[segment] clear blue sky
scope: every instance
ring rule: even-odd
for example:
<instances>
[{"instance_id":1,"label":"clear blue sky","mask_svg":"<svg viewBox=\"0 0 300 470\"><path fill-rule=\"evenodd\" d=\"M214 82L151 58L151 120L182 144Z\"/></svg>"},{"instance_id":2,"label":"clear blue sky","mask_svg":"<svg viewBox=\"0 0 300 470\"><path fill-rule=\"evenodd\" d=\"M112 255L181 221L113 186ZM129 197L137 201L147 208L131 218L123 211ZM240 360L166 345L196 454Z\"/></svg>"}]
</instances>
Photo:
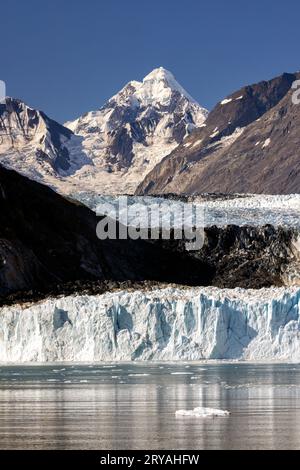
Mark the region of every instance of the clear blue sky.
<instances>
[{"instance_id":1,"label":"clear blue sky","mask_svg":"<svg viewBox=\"0 0 300 470\"><path fill-rule=\"evenodd\" d=\"M7 94L24 100L32 106L43 110L50 116L60 121L74 118L86 111L98 108L127 82L133 79L140 80L155 67L163 66L173 72L178 81L203 105L210 108L220 99L232 91L246 84L270 78L285 71L300 70L300 0L202 0L8 0L0 2L1 36L0 78L7 82Z\"/></svg>"}]
</instances>

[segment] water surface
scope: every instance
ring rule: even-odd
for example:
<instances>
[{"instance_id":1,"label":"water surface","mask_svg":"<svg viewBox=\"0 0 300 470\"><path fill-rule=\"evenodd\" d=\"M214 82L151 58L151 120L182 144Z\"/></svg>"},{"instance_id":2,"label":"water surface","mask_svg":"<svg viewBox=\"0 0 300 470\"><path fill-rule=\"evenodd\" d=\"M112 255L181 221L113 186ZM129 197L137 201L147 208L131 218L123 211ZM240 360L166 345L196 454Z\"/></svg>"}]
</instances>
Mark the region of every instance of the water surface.
<instances>
[{"instance_id":1,"label":"water surface","mask_svg":"<svg viewBox=\"0 0 300 470\"><path fill-rule=\"evenodd\" d=\"M18 366L0 366L0 449L300 449L300 365L290 364L253 364L223 363L129 364ZM207 418L175 417L175 411L179 409L192 409L199 406L210 407L231 411L230 417Z\"/></svg>"}]
</instances>

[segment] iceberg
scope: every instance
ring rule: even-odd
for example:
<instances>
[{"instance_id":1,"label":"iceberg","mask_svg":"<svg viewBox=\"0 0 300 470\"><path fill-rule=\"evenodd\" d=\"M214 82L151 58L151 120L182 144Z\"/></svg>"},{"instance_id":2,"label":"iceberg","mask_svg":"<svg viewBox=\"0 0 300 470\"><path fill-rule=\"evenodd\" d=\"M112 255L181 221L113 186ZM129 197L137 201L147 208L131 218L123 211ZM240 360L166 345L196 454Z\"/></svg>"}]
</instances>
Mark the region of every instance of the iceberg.
<instances>
[{"instance_id":1,"label":"iceberg","mask_svg":"<svg viewBox=\"0 0 300 470\"><path fill-rule=\"evenodd\" d=\"M176 416L180 416L197 417L201 418L214 417L220 417L229 416L230 412L226 410L221 410L210 408L201 407L197 407L192 410L177 410L175 413Z\"/></svg>"}]
</instances>

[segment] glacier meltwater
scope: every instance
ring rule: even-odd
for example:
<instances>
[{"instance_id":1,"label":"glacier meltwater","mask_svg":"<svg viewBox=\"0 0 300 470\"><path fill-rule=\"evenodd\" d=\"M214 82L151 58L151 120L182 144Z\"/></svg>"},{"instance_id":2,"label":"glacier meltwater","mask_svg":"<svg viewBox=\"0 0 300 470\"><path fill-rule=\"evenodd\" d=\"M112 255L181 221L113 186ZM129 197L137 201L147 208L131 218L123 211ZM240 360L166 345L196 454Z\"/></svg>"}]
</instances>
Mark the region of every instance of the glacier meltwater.
<instances>
[{"instance_id":1,"label":"glacier meltwater","mask_svg":"<svg viewBox=\"0 0 300 470\"><path fill-rule=\"evenodd\" d=\"M166 287L152 290L116 291L99 295L77 295L41 301L34 304L7 306L1 308L0 362L19 362L74 361L81 362L98 361L163 360L239 359L244 360L300 360L300 289L296 287L254 290L205 288Z\"/></svg>"}]
</instances>

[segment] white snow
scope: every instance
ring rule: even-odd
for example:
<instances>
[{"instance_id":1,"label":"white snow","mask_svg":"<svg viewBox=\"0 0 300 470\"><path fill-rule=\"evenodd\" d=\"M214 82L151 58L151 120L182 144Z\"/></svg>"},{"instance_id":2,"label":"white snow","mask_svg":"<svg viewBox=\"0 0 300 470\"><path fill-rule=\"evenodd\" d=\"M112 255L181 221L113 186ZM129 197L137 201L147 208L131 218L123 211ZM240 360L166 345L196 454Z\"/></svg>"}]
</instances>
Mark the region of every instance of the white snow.
<instances>
[{"instance_id":1,"label":"white snow","mask_svg":"<svg viewBox=\"0 0 300 470\"><path fill-rule=\"evenodd\" d=\"M198 139L200 140L195 141L191 147L192 148L194 148L200 145L201 144L203 139Z\"/></svg>"},{"instance_id":2,"label":"white snow","mask_svg":"<svg viewBox=\"0 0 300 470\"><path fill-rule=\"evenodd\" d=\"M254 290L234 289L168 287L154 290L120 291L93 296L82 295L46 300L30 305L5 306L1 308L0 362L22 362L71 361L82 362L105 361L154 360L169 361L177 360L234 359L264 361L273 360L300 361L300 289L296 287Z\"/></svg>"},{"instance_id":3,"label":"white snow","mask_svg":"<svg viewBox=\"0 0 300 470\"><path fill-rule=\"evenodd\" d=\"M223 149L233 144L240 136L244 131L245 128L243 128L237 127L232 134L223 137L216 142L213 143L206 147L208 148L216 146ZM216 130L210 137L212 138L219 134L219 131Z\"/></svg>"},{"instance_id":4,"label":"white snow","mask_svg":"<svg viewBox=\"0 0 300 470\"><path fill-rule=\"evenodd\" d=\"M141 102L147 105L155 105L159 103L163 105L169 105L172 91L176 91L187 98L191 102L196 102L184 89L175 79L172 73L162 67L159 67L151 72L144 78L142 83L137 86L136 98Z\"/></svg>"},{"instance_id":5,"label":"white snow","mask_svg":"<svg viewBox=\"0 0 300 470\"><path fill-rule=\"evenodd\" d=\"M262 148L265 148L269 146L271 142L271 139L269 138L267 138L262 146Z\"/></svg>"},{"instance_id":6,"label":"white snow","mask_svg":"<svg viewBox=\"0 0 300 470\"><path fill-rule=\"evenodd\" d=\"M220 104L223 105L227 104L231 102L232 102L232 98L227 98L223 100L223 102L222 100Z\"/></svg>"},{"instance_id":7,"label":"white snow","mask_svg":"<svg viewBox=\"0 0 300 470\"><path fill-rule=\"evenodd\" d=\"M177 410L175 413L176 416L184 416L200 418L215 417L220 417L229 416L230 412L225 410L221 410L212 408L201 407L197 407L192 410Z\"/></svg>"},{"instance_id":8,"label":"white snow","mask_svg":"<svg viewBox=\"0 0 300 470\"><path fill-rule=\"evenodd\" d=\"M6 109L1 117L2 127L0 134L0 163L9 168L12 168L30 178L36 180L43 182L55 188L57 184L63 186L62 179L66 176L71 176L83 167L91 168L93 163L83 150L81 137L70 134L68 130L56 124L57 128L54 128L52 123L43 113L32 109L24 103L18 100L13 100L8 97L5 101ZM60 158L60 153L68 156L62 158L67 164L68 168L58 163Z\"/></svg>"},{"instance_id":9,"label":"white snow","mask_svg":"<svg viewBox=\"0 0 300 470\"><path fill-rule=\"evenodd\" d=\"M133 194L139 183L154 166L175 149L179 143L172 134L175 120L180 116L187 135L196 127L202 126L207 116L208 112L197 103L178 83L170 72L161 67L154 70L144 78L142 82L131 81L105 105L97 111L93 111L66 125L83 138L83 147L86 153L92 160L94 168L85 167L71 179L83 189L105 194ZM132 152L133 157L129 167L120 167L118 163L108 163L109 151L113 135L125 128L133 144ZM135 136L135 128L140 130L145 137L139 140ZM153 114L160 117L158 122L152 119ZM132 115L135 115L134 126L131 126ZM116 110L118 110L119 116L116 120Z\"/></svg>"},{"instance_id":10,"label":"white snow","mask_svg":"<svg viewBox=\"0 0 300 470\"><path fill-rule=\"evenodd\" d=\"M240 100L244 98L244 96L242 95L238 97L237 96L236 100Z\"/></svg>"},{"instance_id":11,"label":"white snow","mask_svg":"<svg viewBox=\"0 0 300 470\"><path fill-rule=\"evenodd\" d=\"M181 142L174 130L174 122L185 132L184 138L196 128L202 125L207 117L208 111L199 105L178 83L170 72L161 67L154 70L141 81L132 81L127 84L102 107L95 111L88 112L74 121L66 123L65 134L58 136L61 147L61 154L69 154L69 168L57 168L56 162L65 158L59 155L54 143L55 137L49 132L47 120L41 112L32 110L22 102L20 113L7 113L4 119L6 131L0 135L0 162L8 167L13 168L28 177L48 185L62 193L69 194L78 191L89 191L105 194L133 194L148 172L168 154L172 152ZM123 145L127 147L125 158L118 153ZM32 125L32 114L36 115L35 125ZM77 135L68 135L69 129Z\"/></svg>"},{"instance_id":12,"label":"white snow","mask_svg":"<svg viewBox=\"0 0 300 470\"><path fill-rule=\"evenodd\" d=\"M219 131L217 127L210 136L210 138L212 138L216 137L219 133Z\"/></svg>"},{"instance_id":13,"label":"white snow","mask_svg":"<svg viewBox=\"0 0 300 470\"><path fill-rule=\"evenodd\" d=\"M218 199L205 201L199 197L194 202L202 207L205 211L205 225L212 225L223 226L229 224L261 226L267 224L271 224L276 227L281 226L300 227L300 194L280 195L254 195L248 194L246 195L237 195L229 199Z\"/></svg>"}]
</instances>

